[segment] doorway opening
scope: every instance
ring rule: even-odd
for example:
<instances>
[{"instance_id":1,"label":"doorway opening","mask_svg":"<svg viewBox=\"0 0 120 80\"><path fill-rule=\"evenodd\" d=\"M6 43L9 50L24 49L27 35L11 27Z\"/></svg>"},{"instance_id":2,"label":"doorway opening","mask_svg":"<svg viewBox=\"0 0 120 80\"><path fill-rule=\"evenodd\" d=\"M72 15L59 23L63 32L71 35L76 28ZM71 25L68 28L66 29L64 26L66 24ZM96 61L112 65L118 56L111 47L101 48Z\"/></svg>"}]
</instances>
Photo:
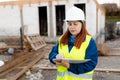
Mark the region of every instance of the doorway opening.
<instances>
[{"instance_id":1,"label":"doorway opening","mask_svg":"<svg viewBox=\"0 0 120 80\"><path fill-rule=\"evenodd\" d=\"M39 31L40 35L45 36L49 35L48 34L47 30L48 30L47 26L48 28L47 19L47 7L40 7L38 8L39 10Z\"/></svg>"},{"instance_id":2,"label":"doorway opening","mask_svg":"<svg viewBox=\"0 0 120 80\"><path fill-rule=\"evenodd\" d=\"M56 35L60 35L63 34L63 25L65 17L65 5L58 5L55 7L56 13Z\"/></svg>"}]
</instances>

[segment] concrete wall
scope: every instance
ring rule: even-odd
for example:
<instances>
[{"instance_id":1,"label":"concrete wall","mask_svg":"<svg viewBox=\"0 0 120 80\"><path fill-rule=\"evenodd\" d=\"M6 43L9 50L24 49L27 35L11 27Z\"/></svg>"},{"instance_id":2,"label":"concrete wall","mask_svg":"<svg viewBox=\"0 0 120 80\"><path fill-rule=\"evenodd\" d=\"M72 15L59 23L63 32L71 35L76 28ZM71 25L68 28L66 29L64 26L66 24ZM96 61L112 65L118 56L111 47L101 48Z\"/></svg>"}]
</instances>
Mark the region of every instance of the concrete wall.
<instances>
[{"instance_id":1,"label":"concrete wall","mask_svg":"<svg viewBox=\"0 0 120 80\"><path fill-rule=\"evenodd\" d=\"M97 22L96 17L97 17L96 12L96 5L94 1L90 0L86 3L86 26L89 33L94 37L96 36L96 20Z\"/></svg>"},{"instance_id":2,"label":"concrete wall","mask_svg":"<svg viewBox=\"0 0 120 80\"><path fill-rule=\"evenodd\" d=\"M30 5L32 6L26 5L23 7L23 17L24 25L28 26L28 30L27 34L39 34L39 24L38 21L39 23L38 11L38 7L35 5Z\"/></svg>"},{"instance_id":3,"label":"concrete wall","mask_svg":"<svg viewBox=\"0 0 120 80\"><path fill-rule=\"evenodd\" d=\"M16 36L20 35L21 20L20 11L19 7L17 6L5 5L7 6L0 6L0 36ZM23 16L23 24L27 26L28 26L28 30L27 34L33 34L38 33L39 35L39 29L38 25L39 27L38 20L38 7L37 7L33 5L32 6L32 7L28 5L24 5L26 6L23 6L23 14L22 12Z\"/></svg>"},{"instance_id":4,"label":"concrete wall","mask_svg":"<svg viewBox=\"0 0 120 80\"><path fill-rule=\"evenodd\" d=\"M96 38L98 42L99 43L103 43L105 40L105 18L104 13L100 11L100 8L98 11L98 33L96 34Z\"/></svg>"},{"instance_id":5,"label":"concrete wall","mask_svg":"<svg viewBox=\"0 0 120 80\"><path fill-rule=\"evenodd\" d=\"M7 5L5 6L0 6L0 36L7 36L5 35L10 36L12 36L10 35L15 36L20 34L19 31L21 24L20 15L20 11L18 6L15 6Z\"/></svg>"}]
</instances>

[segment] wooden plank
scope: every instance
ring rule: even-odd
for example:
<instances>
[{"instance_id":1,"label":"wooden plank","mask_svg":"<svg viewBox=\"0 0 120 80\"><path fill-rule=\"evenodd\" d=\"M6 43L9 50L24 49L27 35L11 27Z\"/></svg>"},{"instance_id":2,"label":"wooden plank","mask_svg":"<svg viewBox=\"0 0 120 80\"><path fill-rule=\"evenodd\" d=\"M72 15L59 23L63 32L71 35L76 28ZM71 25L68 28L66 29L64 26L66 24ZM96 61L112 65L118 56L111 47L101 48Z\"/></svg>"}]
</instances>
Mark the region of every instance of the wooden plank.
<instances>
[{"instance_id":1,"label":"wooden plank","mask_svg":"<svg viewBox=\"0 0 120 80\"><path fill-rule=\"evenodd\" d=\"M21 46L19 45L7 45L6 48L21 48ZM24 46L23 46L24 48L26 47Z\"/></svg>"},{"instance_id":2,"label":"wooden plank","mask_svg":"<svg viewBox=\"0 0 120 80\"><path fill-rule=\"evenodd\" d=\"M98 72L120 72L120 69L108 69L100 68L96 68L95 71Z\"/></svg>"},{"instance_id":3,"label":"wooden plank","mask_svg":"<svg viewBox=\"0 0 120 80\"><path fill-rule=\"evenodd\" d=\"M11 71L14 70L15 67L17 67L27 62L26 61L27 59L31 59L31 57L33 57L33 54L35 55L34 53L33 54L32 53L29 53L29 54L28 53L26 54L26 53L21 53L14 55L16 58L13 58L12 60L9 61L14 62L15 60L14 59L18 58L18 61L19 61L19 58L21 60L21 56L25 56L29 58L25 58L25 60L16 65L15 63L13 67L8 66L6 69L4 69L4 71L0 73L0 78L1 78L1 76L2 76L8 73ZM8 65L11 65L11 63L7 62ZM3 67L6 67L6 65L4 65ZM28 55L31 54L31 57ZM13 60L13 61L12 60Z\"/></svg>"},{"instance_id":4,"label":"wooden plank","mask_svg":"<svg viewBox=\"0 0 120 80\"><path fill-rule=\"evenodd\" d=\"M44 56L44 54L40 54L41 51L43 49L32 52L27 54L28 55L27 58L22 62L12 67L12 68L9 69L4 71L4 72L0 73L0 79L15 80L20 77L23 74L31 67ZM24 68L18 68L20 67L26 65ZM19 55L20 56L20 55L22 56L21 54ZM29 56L29 55L31 55ZM14 75L14 74L16 74ZM18 57L18 56L17 57ZM20 70L20 71L19 71ZM16 72L16 73L15 73Z\"/></svg>"},{"instance_id":5,"label":"wooden plank","mask_svg":"<svg viewBox=\"0 0 120 80\"><path fill-rule=\"evenodd\" d=\"M58 68L54 67L50 67L42 66L36 66L36 65L32 67L33 69L38 68L44 70L56 70Z\"/></svg>"},{"instance_id":6,"label":"wooden plank","mask_svg":"<svg viewBox=\"0 0 120 80\"><path fill-rule=\"evenodd\" d=\"M36 54L36 51L31 51L33 52L27 52L19 53L17 54L22 54L18 56L16 55L10 60L5 63L5 65L0 67L0 73L3 72L8 69L22 62L27 59L27 58L32 57Z\"/></svg>"},{"instance_id":7,"label":"wooden plank","mask_svg":"<svg viewBox=\"0 0 120 80\"><path fill-rule=\"evenodd\" d=\"M109 69L99 68L95 68L95 71L98 72L120 72L120 69ZM56 67L52 67L40 66L34 66L31 68L35 69L33 68L37 68L45 70L56 70L57 68Z\"/></svg>"},{"instance_id":8,"label":"wooden plank","mask_svg":"<svg viewBox=\"0 0 120 80\"><path fill-rule=\"evenodd\" d=\"M23 74L30 68L43 57L43 54L41 54L39 55L33 59L30 63L19 72L15 75L11 76L10 76L6 79L11 80L15 80L21 76ZM15 68L18 69L20 68Z\"/></svg>"},{"instance_id":9,"label":"wooden plank","mask_svg":"<svg viewBox=\"0 0 120 80\"><path fill-rule=\"evenodd\" d=\"M112 48L109 50L120 50L120 48Z\"/></svg>"},{"instance_id":10,"label":"wooden plank","mask_svg":"<svg viewBox=\"0 0 120 80\"><path fill-rule=\"evenodd\" d=\"M15 59L15 57L5 63L5 65L0 67L0 73L1 73L10 68L16 65L25 60L28 55L23 55L25 56L19 56L19 59L17 56Z\"/></svg>"},{"instance_id":11,"label":"wooden plank","mask_svg":"<svg viewBox=\"0 0 120 80\"><path fill-rule=\"evenodd\" d=\"M14 5L12 4L21 6L25 4L29 4L38 3L45 2L54 1L52 0L18 0L14 1L10 0L8 1L6 1L0 2L0 5Z\"/></svg>"},{"instance_id":12,"label":"wooden plank","mask_svg":"<svg viewBox=\"0 0 120 80\"><path fill-rule=\"evenodd\" d=\"M2 78L2 76L6 75L7 77L6 73L7 74L15 69L15 67L18 67L23 64L27 62L25 61L23 61L23 62L7 70L1 73L0 74L0 78Z\"/></svg>"},{"instance_id":13,"label":"wooden plank","mask_svg":"<svg viewBox=\"0 0 120 80\"><path fill-rule=\"evenodd\" d=\"M108 56L120 56L120 53L108 53L107 57Z\"/></svg>"}]
</instances>

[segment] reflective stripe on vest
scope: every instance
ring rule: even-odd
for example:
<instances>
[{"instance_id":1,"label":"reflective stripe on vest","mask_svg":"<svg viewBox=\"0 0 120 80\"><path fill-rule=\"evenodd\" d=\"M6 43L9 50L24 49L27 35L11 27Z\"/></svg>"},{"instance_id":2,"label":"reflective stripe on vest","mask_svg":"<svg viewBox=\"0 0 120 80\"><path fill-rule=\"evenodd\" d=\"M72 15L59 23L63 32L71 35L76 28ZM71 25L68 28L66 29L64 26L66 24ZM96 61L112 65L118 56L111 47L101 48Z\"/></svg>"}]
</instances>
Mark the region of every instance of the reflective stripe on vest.
<instances>
[{"instance_id":1,"label":"reflective stripe on vest","mask_svg":"<svg viewBox=\"0 0 120 80\"><path fill-rule=\"evenodd\" d=\"M57 75L60 76L64 77L66 73L67 74L70 76L72 76L80 78L89 78L87 79L92 78L93 75L91 74L79 74L77 75L69 71L65 71L67 72L57 72Z\"/></svg>"},{"instance_id":2,"label":"reflective stripe on vest","mask_svg":"<svg viewBox=\"0 0 120 80\"><path fill-rule=\"evenodd\" d=\"M91 39L91 36L87 35L86 34L86 38L84 42L82 42L81 47L79 49L74 46L73 47L69 53L68 45L66 44L60 44L60 39L59 41L59 45L58 50L59 54L64 54L64 57L67 58L75 59L80 60L84 60L85 58L86 53L86 49L88 46ZM71 79L78 80L92 80L93 71L92 71L82 74L77 75L71 72L67 71L67 68L63 66L59 65L57 67L58 74L57 72L57 80L73 80Z\"/></svg>"}]
</instances>

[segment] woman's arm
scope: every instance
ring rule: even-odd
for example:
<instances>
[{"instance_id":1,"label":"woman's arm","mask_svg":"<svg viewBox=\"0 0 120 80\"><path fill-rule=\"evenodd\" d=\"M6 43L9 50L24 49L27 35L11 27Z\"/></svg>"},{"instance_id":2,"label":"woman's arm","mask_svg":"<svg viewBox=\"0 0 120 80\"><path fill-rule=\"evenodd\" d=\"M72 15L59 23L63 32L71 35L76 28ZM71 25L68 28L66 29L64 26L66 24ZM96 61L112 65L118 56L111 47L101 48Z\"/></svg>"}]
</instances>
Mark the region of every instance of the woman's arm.
<instances>
[{"instance_id":1,"label":"woman's arm","mask_svg":"<svg viewBox=\"0 0 120 80\"><path fill-rule=\"evenodd\" d=\"M54 65L55 63L53 61L54 58L55 60L57 53L58 55L58 41L53 47L50 52L49 57L50 63L51 61Z\"/></svg>"}]
</instances>

